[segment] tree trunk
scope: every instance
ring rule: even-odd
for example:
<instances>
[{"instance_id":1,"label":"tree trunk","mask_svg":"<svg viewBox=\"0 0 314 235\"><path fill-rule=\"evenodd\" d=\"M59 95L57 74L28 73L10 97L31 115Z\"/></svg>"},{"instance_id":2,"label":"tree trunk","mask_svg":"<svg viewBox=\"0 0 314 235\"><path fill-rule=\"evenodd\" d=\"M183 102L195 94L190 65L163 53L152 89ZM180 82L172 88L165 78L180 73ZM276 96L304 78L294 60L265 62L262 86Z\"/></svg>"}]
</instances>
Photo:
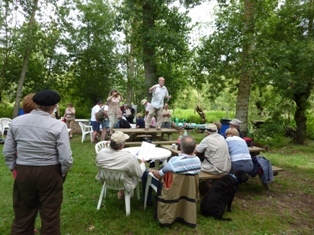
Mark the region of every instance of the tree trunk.
<instances>
[{"instance_id":1,"label":"tree trunk","mask_svg":"<svg viewBox=\"0 0 314 235\"><path fill-rule=\"evenodd\" d=\"M241 72L238 90L237 100L236 107L236 118L242 121L241 130L245 136L247 132L248 120L248 114L250 93L252 80L252 60L251 55L254 48L254 41L253 37L254 31L254 0L245 0L244 3L244 20L245 18L243 33L244 36L243 45Z\"/></svg>"},{"instance_id":2,"label":"tree trunk","mask_svg":"<svg viewBox=\"0 0 314 235\"><path fill-rule=\"evenodd\" d=\"M28 31L27 40L26 38L27 43L25 53L23 59L22 69L21 72L17 87L17 91L15 101L13 113L13 118L17 116L19 111L21 98L22 94L22 90L28 65L29 57L30 55L33 42L33 28L35 21L35 15L36 11L38 8L38 1L40 0L34 0L33 2L32 9L29 22L28 25Z\"/></svg>"},{"instance_id":3,"label":"tree trunk","mask_svg":"<svg viewBox=\"0 0 314 235\"><path fill-rule=\"evenodd\" d=\"M294 117L296 124L297 128L293 139L292 142L302 145L305 144L306 140L306 123L307 121L306 112L308 104L308 99L310 95L311 91L305 91L307 92L296 94L294 94L294 100L297 106Z\"/></svg>"},{"instance_id":4,"label":"tree trunk","mask_svg":"<svg viewBox=\"0 0 314 235\"><path fill-rule=\"evenodd\" d=\"M132 104L133 91L132 80L133 80L135 76L134 77L135 72L134 63L134 59L132 55L133 50L133 46L131 42L130 49L130 51L128 57L128 64L127 81L127 88L126 99L126 103L131 106Z\"/></svg>"},{"instance_id":5,"label":"tree trunk","mask_svg":"<svg viewBox=\"0 0 314 235\"><path fill-rule=\"evenodd\" d=\"M155 25L155 15L153 7L151 4L151 1L143 1L142 7L143 13L143 59L145 75L146 87L147 97L149 101L151 98L151 93L148 92L148 88L154 84L155 83L157 83L156 73L157 69L154 61L155 55L155 48L152 44L150 29L153 29Z\"/></svg>"}]
</instances>

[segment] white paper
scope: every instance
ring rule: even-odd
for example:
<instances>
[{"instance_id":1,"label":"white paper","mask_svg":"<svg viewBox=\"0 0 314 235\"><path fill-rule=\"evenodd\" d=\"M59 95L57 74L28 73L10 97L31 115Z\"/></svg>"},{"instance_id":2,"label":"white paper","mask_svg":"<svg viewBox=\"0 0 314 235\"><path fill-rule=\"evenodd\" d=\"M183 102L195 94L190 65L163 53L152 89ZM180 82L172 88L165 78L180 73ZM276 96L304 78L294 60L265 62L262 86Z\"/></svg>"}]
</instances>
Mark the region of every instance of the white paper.
<instances>
[{"instance_id":1,"label":"white paper","mask_svg":"<svg viewBox=\"0 0 314 235\"><path fill-rule=\"evenodd\" d=\"M137 156L138 159L144 159L146 161L150 159L150 157L152 154L154 150L155 146L155 144L153 144L146 142L143 141L140 148L139 152Z\"/></svg>"}]
</instances>

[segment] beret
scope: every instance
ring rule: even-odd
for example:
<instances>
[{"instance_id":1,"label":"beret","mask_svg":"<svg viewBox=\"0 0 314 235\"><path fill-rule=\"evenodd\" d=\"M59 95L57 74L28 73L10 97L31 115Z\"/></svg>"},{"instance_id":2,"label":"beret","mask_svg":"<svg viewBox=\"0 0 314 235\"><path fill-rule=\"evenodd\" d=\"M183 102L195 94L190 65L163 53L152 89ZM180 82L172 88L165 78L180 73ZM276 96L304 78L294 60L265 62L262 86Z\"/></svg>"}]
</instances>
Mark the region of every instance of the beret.
<instances>
[{"instance_id":1,"label":"beret","mask_svg":"<svg viewBox=\"0 0 314 235\"><path fill-rule=\"evenodd\" d=\"M44 90L40 91L34 95L33 100L37 105L46 106L52 106L60 102L61 99L59 94L56 92L52 90Z\"/></svg>"}]
</instances>

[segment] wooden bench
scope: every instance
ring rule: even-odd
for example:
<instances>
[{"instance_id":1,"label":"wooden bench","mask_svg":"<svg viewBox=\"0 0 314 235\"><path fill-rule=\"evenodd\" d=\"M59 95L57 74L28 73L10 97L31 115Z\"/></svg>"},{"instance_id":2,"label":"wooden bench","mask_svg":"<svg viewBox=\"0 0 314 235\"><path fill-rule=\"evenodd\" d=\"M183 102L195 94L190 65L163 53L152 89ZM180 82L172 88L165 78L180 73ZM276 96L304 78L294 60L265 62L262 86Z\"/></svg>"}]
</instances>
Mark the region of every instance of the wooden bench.
<instances>
[{"instance_id":1,"label":"wooden bench","mask_svg":"<svg viewBox=\"0 0 314 235\"><path fill-rule=\"evenodd\" d=\"M212 174L201 171L201 173L199 175L199 180L216 180L228 174ZM279 175L277 174L285 169L279 167L273 166L272 165L273 174L274 176ZM270 190L269 184L266 184L262 183L262 185L263 185L265 189Z\"/></svg>"},{"instance_id":2,"label":"wooden bench","mask_svg":"<svg viewBox=\"0 0 314 235\"><path fill-rule=\"evenodd\" d=\"M169 141L152 141L152 144L158 145L162 145L166 144L166 145L175 143L178 141L167 140ZM142 143L142 141L136 141L134 142L126 142L125 145L128 146L140 146Z\"/></svg>"}]
</instances>

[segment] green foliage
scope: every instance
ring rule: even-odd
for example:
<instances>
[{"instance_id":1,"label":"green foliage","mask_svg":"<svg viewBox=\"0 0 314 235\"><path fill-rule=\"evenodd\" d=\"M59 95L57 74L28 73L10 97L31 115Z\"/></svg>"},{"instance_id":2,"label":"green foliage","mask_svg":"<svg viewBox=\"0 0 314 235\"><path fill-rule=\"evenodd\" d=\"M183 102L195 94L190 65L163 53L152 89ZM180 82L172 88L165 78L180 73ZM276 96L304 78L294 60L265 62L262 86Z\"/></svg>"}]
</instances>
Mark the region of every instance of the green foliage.
<instances>
[{"instance_id":1,"label":"green foliage","mask_svg":"<svg viewBox=\"0 0 314 235\"><path fill-rule=\"evenodd\" d=\"M189 123L195 123L199 124L201 123L201 119L197 112L193 109L174 109L172 113L172 119L174 121L176 117L177 119L178 117L180 123L182 119L184 119ZM218 121L222 118L224 118L224 112L222 111L208 111L204 110L208 123Z\"/></svg>"},{"instance_id":2,"label":"green foliage","mask_svg":"<svg viewBox=\"0 0 314 235\"><path fill-rule=\"evenodd\" d=\"M1 102L0 105L0 117L5 117L12 118L13 109L13 105L9 103L5 102Z\"/></svg>"},{"instance_id":3,"label":"green foliage","mask_svg":"<svg viewBox=\"0 0 314 235\"><path fill-rule=\"evenodd\" d=\"M283 137L284 139L285 128L286 124L285 126L283 119L270 119L266 121L265 121L260 128L256 129L253 133L253 136L254 140L258 141L267 142L272 142L276 143L277 142L282 142L280 141Z\"/></svg>"},{"instance_id":4,"label":"green foliage","mask_svg":"<svg viewBox=\"0 0 314 235\"><path fill-rule=\"evenodd\" d=\"M308 111L307 114L307 130L306 134L307 132L307 137L313 139L314 139L314 112L312 111Z\"/></svg>"}]
</instances>

